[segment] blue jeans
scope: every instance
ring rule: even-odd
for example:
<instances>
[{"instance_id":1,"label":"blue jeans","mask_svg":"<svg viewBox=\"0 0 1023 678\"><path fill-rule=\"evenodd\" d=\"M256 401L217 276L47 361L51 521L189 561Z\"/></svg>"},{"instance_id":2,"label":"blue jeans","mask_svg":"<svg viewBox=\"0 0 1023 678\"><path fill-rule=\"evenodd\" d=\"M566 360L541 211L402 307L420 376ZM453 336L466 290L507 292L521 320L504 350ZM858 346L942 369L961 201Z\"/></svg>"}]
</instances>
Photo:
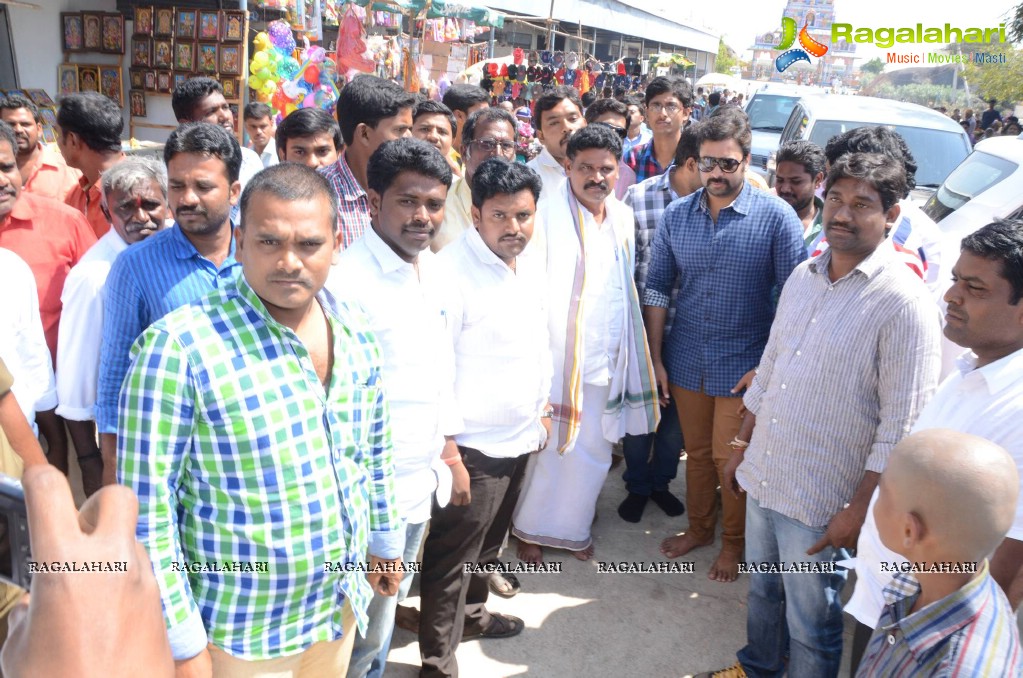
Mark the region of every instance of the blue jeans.
<instances>
[{"instance_id":1,"label":"blue jeans","mask_svg":"<svg viewBox=\"0 0 1023 678\"><path fill-rule=\"evenodd\" d=\"M623 442L623 453L626 469L623 475L628 492L650 497L653 491L667 490L670 481L676 477L683 440L679 418L672 398L666 406L661 408L661 421L655 433L640 435L625 435Z\"/></svg>"},{"instance_id":2,"label":"blue jeans","mask_svg":"<svg viewBox=\"0 0 1023 678\"><path fill-rule=\"evenodd\" d=\"M394 628L394 620L397 604L405 599L411 587L414 575L407 571L400 584L397 594L393 596L382 596L375 593L367 609L368 623L366 637L356 636L347 674L347 678L382 678ZM405 544L402 558L405 563L416 562L428 521L415 524L405 524ZM359 576L365 576L360 573L355 573Z\"/></svg>"},{"instance_id":3,"label":"blue jeans","mask_svg":"<svg viewBox=\"0 0 1023 678\"><path fill-rule=\"evenodd\" d=\"M788 655L788 678L832 678L838 675L842 650L843 621L840 594L847 577L845 568L836 568L835 574L776 574L754 573L750 575L747 624L748 644L736 654L746 673L753 678L780 677L786 672L785 659ZM847 550L828 547L813 556L806 555L806 551L824 534L826 527L813 528L769 509L764 509L751 497L747 500L745 545L747 562L760 563L792 563L837 561L849 557Z\"/></svg>"}]
</instances>

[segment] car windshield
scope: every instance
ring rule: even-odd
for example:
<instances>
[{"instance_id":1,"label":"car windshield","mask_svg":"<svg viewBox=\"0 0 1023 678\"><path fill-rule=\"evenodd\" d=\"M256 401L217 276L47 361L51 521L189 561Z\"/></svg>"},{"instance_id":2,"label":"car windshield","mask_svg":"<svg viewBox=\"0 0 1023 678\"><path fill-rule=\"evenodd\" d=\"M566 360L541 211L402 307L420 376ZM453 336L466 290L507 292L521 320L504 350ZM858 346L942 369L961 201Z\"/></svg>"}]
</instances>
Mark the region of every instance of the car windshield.
<instances>
[{"instance_id":1,"label":"car windshield","mask_svg":"<svg viewBox=\"0 0 1023 678\"><path fill-rule=\"evenodd\" d=\"M778 131L782 130L798 98L793 96L767 95L757 93L753 98L746 109L752 130Z\"/></svg>"},{"instance_id":2,"label":"car windshield","mask_svg":"<svg viewBox=\"0 0 1023 678\"><path fill-rule=\"evenodd\" d=\"M937 223L964 205L976 196L992 187L1016 171L1017 164L1005 159L979 151L975 151L956 168L929 199L923 209L925 213Z\"/></svg>"},{"instance_id":3,"label":"car windshield","mask_svg":"<svg viewBox=\"0 0 1023 678\"><path fill-rule=\"evenodd\" d=\"M887 125L904 138L912 153L918 168L915 179L917 187L936 188L970 152L968 143L961 133L918 127L912 127L897 125ZM865 126L870 124L847 121L833 121L823 120L816 123L811 131L810 140L824 147L832 137L858 127Z\"/></svg>"}]
</instances>

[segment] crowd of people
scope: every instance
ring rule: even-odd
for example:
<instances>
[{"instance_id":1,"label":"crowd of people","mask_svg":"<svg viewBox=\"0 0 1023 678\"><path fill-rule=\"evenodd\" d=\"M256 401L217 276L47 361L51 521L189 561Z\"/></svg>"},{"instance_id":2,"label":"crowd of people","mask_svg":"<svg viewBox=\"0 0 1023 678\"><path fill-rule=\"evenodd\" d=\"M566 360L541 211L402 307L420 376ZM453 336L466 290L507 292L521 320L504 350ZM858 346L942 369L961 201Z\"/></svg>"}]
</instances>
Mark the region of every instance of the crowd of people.
<instances>
[{"instance_id":1,"label":"crowd of people","mask_svg":"<svg viewBox=\"0 0 1023 678\"><path fill-rule=\"evenodd\" d=\"M68 573L36 573L29 600L9 585L4 592L11 630L0 661L7 675L92 675L84 668L102 664L113 675L237 676L383 676L395 624L418 633L422 677L458 676L457 648L464 638L508 638L524 631L522 619L493 610L490 595L513 596L523 584L495 566L512 539L517 559L539 568L554 550L590 560L597 500L619 448L627 493L617 516L639 524L650 501L686 529L660 544L669 560L721 541L707 577L726 586L751 564L746 643L733 666L708 676L837 676L843 653L841 595L854 548L857 585L846 610L858 623L851 660L856 675L1019 675L1023 666L1014 614L1023 598L1023 519L1018 470L1023 463L1023 222L979 223L956 261L941 261L938 227L908 200L917 166L902 137L886 127L853 129L820 146L801 140L779 148L774 190L749 169L751 132L739 98L707 97L679 77L653 77L640 96L582 98L573 86L552 87L529 106L498 105L478 86L454 85L436 102L370 75L346 83L333 115L300 108L275 126L269 107L254 102L243 110L249 148L237 143L233 113L215 79L191 78L171 95L177 121L159 159L123 155L121 109L100 94L81 92L61 99L57 149L42 145L39 111L23 97L0 98L0 273L9 284L0 305L0 471L23 477L35 560L126 562L130 576L109 575L79 587ZM67 633L42 640L48 621L64 615L81 634L97 626L132 637L128 652ZM73 446L88 499L77 519L64 474ZM957 371L941 381L942 333L964 352ZM421 609L402 606L417 576ZM671 489L685 448L684 493Z\"/></svg>"},{"instance_id":2,"label":"crowd of people","mask_svg":"<svg viewBox=\"0 0 1023 678\"><path fill-rule=\"evenodd\" d=\"M955 108L950 112L944 107L938 107L937 110L950 117L961 125L973 144L983 139L995 136L1019 136L1022 130L1018 116L1014 114L1003 115L997 107L998 103L997 99L990 99L986 102L988 107L981 114L979 118L971 107L962 110Z\"/></svg>"}]
</instances>

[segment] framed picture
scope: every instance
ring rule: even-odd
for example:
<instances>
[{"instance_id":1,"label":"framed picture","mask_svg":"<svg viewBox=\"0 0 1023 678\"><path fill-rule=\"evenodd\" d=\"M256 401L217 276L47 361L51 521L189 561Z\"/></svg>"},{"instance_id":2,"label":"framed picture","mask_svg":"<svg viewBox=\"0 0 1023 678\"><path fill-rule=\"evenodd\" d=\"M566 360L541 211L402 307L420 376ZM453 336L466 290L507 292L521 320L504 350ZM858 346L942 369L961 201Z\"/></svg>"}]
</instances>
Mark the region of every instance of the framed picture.
<instances>
[{"instance_id":1,"label":"framed picture","mask_svg":"<svg viewBox=\"0 0 1023 678\"><path fill-rule=\"evenodd\" d=\"M100 92L116 102L120 107L124 107L123 85L122 78L122 71L120 66L100 66Z\"/></svg>"},{"instance_id":2,"label":"framed picture","mask_svg":"<svg viewBox=\"0 0 1023 678\"><path fill-rule=\"evenodd\" d=\"M79 91L78 69L77 65L64 63L58 66L58 84L59 86L58 95L62 96Z\"/></svg>"},{"instance_id":3,"label":"framed picture","mask_svg":"<svg viewBox=\"0 0 1023 678\"><path fill-rule=\"evenodd\" d=\"M146 102L144 92L136 90L131 90L129 93L130 109L130 115L134 117L146 117Z\"/></svg>"},{"instance_id":4,"label":"framed picture","mask_svg":"<svg viewBox=\"0 0 1023 678\"><path fill-rule=\"evenodd\" d=\"M77 52L84 50L84 28L82 15L79 13L61 13L63 40L63 52Z\"/></svg>"},{"instance_id":5,"label":"framed picture","mask_svg":"<svg viewBox=\"0 0 1023 678\"><path fill-rule=\"evenodd\" d=\"M238 98L239 84L239 78L221 78L220 82L222 87L225 99L234 99Z\"/></svg>"},{"instance_id":6,"label":"framed picture","mask_svg":"<svg viewBox=\"0 0 1023 678\"><path fill-rule=\"evenodd\" d=\"M173 75L172 84L173 88L172 90L185 83L188 79L189 75L185 73L174 73Z\"/></svg>"},{"instance_id":7,"label":"framed picture","mask_svg":"<svg viewBox=\"0 0 1023 678\"><path fill-rule=\"evenodd\" d=\"M244 23L245 13L241 11L226 10L222 12L221 23L221 40L225 42L241 42L244 38Z\"/></svg>"},{"instance_id":8,"label":"framed picture","mask_svg":"<svg viewBox=\"0 0 1023 678\"><path fill-rule=\"evenodd\" d=\"M153 39L146 37L133 37L131 43L131 67L148 67L152 66L152 47Z\"/></svg>"},{"instance_id":9,"label":"framed picture","mask_svg":"<svg viewBox=\"0 0 1023 678\"><path fill-rule=\"evenodd\" d=\"M174 44L174 58L173 65L175 70L190 72L195 71L195 42L188 40L177 40Z\"/></svg>"},{"instance_id":10,"label":"framed picture","mask_svg":"<svg viewBox=\"0 0 1023 678\"><path fill-rule=\"evenodd\" d=\"M52 144L57 142L57 136L56 138L55 128L47 126L43 126L43 134L42 136L44 143Z\"/></svg>"},{"instance_id":11,"label":"framed picture","mask_svg":"<svg viewBox=\"0 0 1023 678\"><path fill-rule=\"evenodd\" d=\"M144 87L144 72L139 69L130 69L130 89L142 90Z\"/></svg>"},{"instance_id":12,"label":"framed picture","mask_svg":"<svg viewBox=\"0 0 1023 678\"><path fill-rule=\"evenodd\" d=\"M155 70L146 70L143 75L144 91L155 92L157 91L157 76Z\"/></svg>"},{"instance_id":13,"label":"framed picture","mask_svg":"<svg viewBox=\"0 0 1023 678\"><path fill-rule=\"evenodd\" d=\"M55 106L55 103L43 89L27 89L25 91L27 96L39 107L44 107Z\"/></svg>"},{"instance_id":14,"label":"framed picture","mask_svg":"<svg viewBox=\"0 0 1023 678\"><path fill-rule=\"evenodd\" d=\"M50 107L51 108L40 108L39 112L45 124L55 128L57 127L56 113L54 108Z\"/></svg>"},{"instance_id":15,"label":"framed picture","mask_svg":"<svg viewBox=\"0 0 1023 678\"><path fill-rule=\"evenodd\" d=\"M227 75L239 75L241 68L241 45L219 45L219 73Z\"/></svg>"},{"instance_id":16,"label":"framed picture","mask_svg":"<svg viewBox=\"0 0 1023 678\"><path fill-rule=\"evenodd\" d=\"M171 37L174 32L174 10L171 8L154 8L153 37Z\"/></svg>"},{"instance_id":17,"label":"framed picture","mask_svg":"<svg viewBox=\"0 0 1023 678\"><path fill-rule=\"evenodd\" d=\"M172 90L172 73L168 70L157 71L157 91L163 93L170 93Z\"/></svg>"},{"instance_id":18,"label":"framed picture","mask_svg":"<svg viewBox=\"0 0 1023 678\"><path fill-rule=\"evenodd\" d=\"M168 69L173 68L173 52L171 39L157 38L153 40L153 61L152 65L157 68Z\"/></svg>"},{"instance_id":19,"label":"framed picture","mask_svg":"<svg viewBox=\"0 0 1023 678\"><path fill-rule=\"evenodd\" d=\"M198 16L198 38L202 40L218 40L220 36L220 13L217 11L199 11Z\"/></svg>"},{"instance_id":20,"label":"framed picture","mask_svg":"<svg viewBox=\"0 0 1023 678\"><path fill-rule=\"evenodd\" d=\"M103 39L102 23L103 15L99 13L82 12L83 28L83 51L102 51Z\"/></svg>"},{"instance_id":21,"label":"framed picture","mask_svg":"<svg viewBox=\"0 0 1023 678\"><path fill-rule=\"evenodd\" d=\"M78 65L78 69L79 91L84 92L89 91L96 92L100 92L100 88L99 67L92 65Z\"/></svg>"},{"instance_id":22,"label":"framed picture","mask_svg":"<svg viewBox=\"0 0 1023 678\"><path fill-rule=\"evenodd\" d=\"M133 31L133 35L144 36L152 36L154 31L154 10L152 6L136 6L134 10Z\"/></svg>"},{"instance_id":23,"label":"framed picture","mask_svg":"<svg viewBox=\"0 0 1023 678\"><path fill-rule=\"evenodd\" d=\"M122 15L118 13L105 13L102 17L102 42L103 52L118 54L123 54L125 41L124 36L124 20Z\"/></svg>"},{"instance_id":24,"label":"framed picture","mask_svg":"<svg viewBox=\"0 0 1023 678\"><path fill-rule=\"evenodd\" d=\"M203 74L216 74L218 67L218 45L215 43L198 43L198 50L196 58L196 71Z\"/></svg>"},{"instance_id":25,"label":"framed picture","mask_svg":"<svg viewBox=\"0 0 1023 678\"><path fill-rule=\"evenodd\" d=\"M179 38L194 39L196 36L197 14L197 10L186 10L178 8L176 11L176 21L174 35Z\"/></svg>"}]
</instances>

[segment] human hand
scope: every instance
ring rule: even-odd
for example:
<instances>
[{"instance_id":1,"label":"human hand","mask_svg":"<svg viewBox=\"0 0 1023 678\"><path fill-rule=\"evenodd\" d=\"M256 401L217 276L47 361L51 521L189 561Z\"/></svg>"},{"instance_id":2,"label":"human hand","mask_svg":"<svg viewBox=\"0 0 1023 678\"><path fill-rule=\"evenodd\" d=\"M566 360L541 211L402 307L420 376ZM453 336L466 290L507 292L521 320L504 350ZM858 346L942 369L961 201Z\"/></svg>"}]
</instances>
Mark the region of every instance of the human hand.
<instances>
[{"instance_id":1,"label":"human hand","mask_svg":"<svg viewBox=\"0 0 1023 678\"><path fill-rule=\"evenodd\" d=\"M550 441L552 429L552 418L548 417L541 417L540 422L545 431L546 434L543 442L538 449L537 452L543 451L548 445Z\"/></svg>"},{"instance_id":2,"label":"human hand","mask_svg":"<svg viewBox=\"0 0 1023 678\"><path fill-rule=\"evenodd\" d=\"M212 678L212 660L208 649L204 648L199 654L189 659L175 662L175 678Z\"/></svg>"},{"instance_id":3,"label":"human hand","mask_svg":"<svg viewBox=\"0 0 1023 678\"><path fill-rule=\"evenodd\" d=\"M654 362L654 369L655 381L659 398L659 404L663 407L667 407L670 397L670 391L668 375L663 362Z\"/></svg>"},{"instance_id":4,"label":"human hand","mask_svg":"<svg viewBox=\"0 0 1023 678\"><path fill-rule=\"evenodd\" d=\"M446 439L441 455L441 459L446 462L457 459L448 466L452 474L452 484L450 500L450 504L454 506L461 506L468 505L471 499L469 474L461 459L461 453L458 448L457 444L453 438Z\"/></svg>"},{"instance_id":5,"label":"human hand","mask_svg":"<svg viewBox=\"0 0 1023 678\"><path fill-rule=\"evenodd\" d=\"M384 596L391 596L396 594L400 583L403 577L403 572L401 568L402 558L386 559L371 555L369 571L366 576L375 593Z\"/></svg>"},{"instance_id":6,"label":"human hand","mask_svg":"<svg viewBox=\"0 0 1023 678\"><path fill-rule=\"evenodd\" d=\"M8 677L63 676L135 677L143 666L147 676L173 676L175 671L163 617L159 590L146 550L134 539L139 505L132 491L123 486L104 487L86 501L80 512L76 511L67 479L53 466L26 466L22 481L26 500L32 557L37 562L109 563L113 572L36 573L33 578L31 596L25 596L10 613L8 637L0 656L3 674Z\"/></svg>"},{"instance_id":7,"label":"human hand","mask_svg":"<svg viewBox=\"0 0 1023 678\"><path fill-rule=\"evenodd\" d=\"M827 547L852 549L856 547L858 536L865 518L865 512L857 507L849 506L835 515L829 523L824 535L807 551L807 555L814 555Z\"/></svg>"},{"instance_id":8,"label":"human hand","mask_svg":"<svg viewBox=\"0 0 1023 678\"><path fill-rule=\"evenodd\" d=\"M753 380L756 375L756 369L753 369L744 374L736 384L730 391L733 394L738 395L743 391L749 388L752 384ZM737 412L741 416L745 415L746 411L745 405L741 401Z\"/></svg>"},{"instance_id":9,"label":"human hand","mask_svg":"<svg viewBox=\"0 0 1023 678\"><path fill-rule=\"evenodd\" d=\"M722 471L723 478L722 483L722 487L730 490L733 495L738 499L745 491L739 484L736 478L736 473L737 469L741 464L744 458L744 454L742 450L733 450Z\"/></svg>"}]
</instances>

